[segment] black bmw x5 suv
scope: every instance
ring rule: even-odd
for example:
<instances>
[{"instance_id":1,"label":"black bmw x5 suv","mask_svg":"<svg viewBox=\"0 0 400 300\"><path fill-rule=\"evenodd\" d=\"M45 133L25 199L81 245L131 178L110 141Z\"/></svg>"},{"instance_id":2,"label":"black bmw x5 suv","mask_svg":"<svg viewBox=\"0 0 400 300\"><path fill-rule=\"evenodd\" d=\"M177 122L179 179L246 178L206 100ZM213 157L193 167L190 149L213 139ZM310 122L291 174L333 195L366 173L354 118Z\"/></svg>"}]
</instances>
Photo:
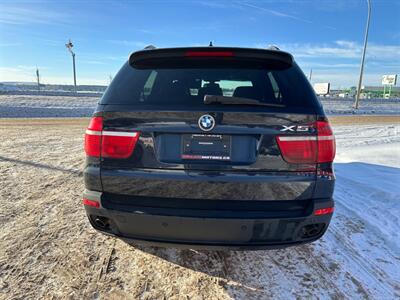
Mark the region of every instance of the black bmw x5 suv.
<instances>
[{"instance_id":1,"label":"black bmw x5 suv","mask_svg":"<svg viewBox=\"0 0 400 300\"><path fill-rule=\"evenodd\" d=\"M328 227L334 207L332 198L335 180L332 165L335 154L335 140L324 111L308 81L290 54L277 50L216 47L196 47L141 50L132 54L111 83L98 105L86 131L85 146L87 161L84 173L86 190L82 201L92 227L102 232L135 242L177 247L249 249L278 248L310 242L320 238Z\"/></svg>"}]
</instances>

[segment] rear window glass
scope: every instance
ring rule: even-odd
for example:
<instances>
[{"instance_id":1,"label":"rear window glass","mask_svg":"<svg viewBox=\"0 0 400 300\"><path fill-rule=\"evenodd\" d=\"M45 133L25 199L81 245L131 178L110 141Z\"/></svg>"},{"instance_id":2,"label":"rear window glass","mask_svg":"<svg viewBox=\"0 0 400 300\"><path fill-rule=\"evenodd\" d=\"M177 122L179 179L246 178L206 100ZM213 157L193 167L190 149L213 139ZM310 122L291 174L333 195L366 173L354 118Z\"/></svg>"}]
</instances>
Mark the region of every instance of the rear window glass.
<instances>
[{"instance_id":1,"label":"rear window glass","mask_svg":"<svg viewBox=\"0 0 400 300\"><path fill-rule=\"evenodd\" d=\"M120 104L150 106L163 106L161 107L188 105L194 106L227 105L218 103L203 104L204 96L209 95L253 99L266 104L277 104L285 106L304 107L314 106L315 97L307 80L297 65L284 69L248 68L217 68L213 67L201 68L168 68L136 69L126 63L116 76L108 88L101 101L102 104Z\"/></svg>"}]
</instances>

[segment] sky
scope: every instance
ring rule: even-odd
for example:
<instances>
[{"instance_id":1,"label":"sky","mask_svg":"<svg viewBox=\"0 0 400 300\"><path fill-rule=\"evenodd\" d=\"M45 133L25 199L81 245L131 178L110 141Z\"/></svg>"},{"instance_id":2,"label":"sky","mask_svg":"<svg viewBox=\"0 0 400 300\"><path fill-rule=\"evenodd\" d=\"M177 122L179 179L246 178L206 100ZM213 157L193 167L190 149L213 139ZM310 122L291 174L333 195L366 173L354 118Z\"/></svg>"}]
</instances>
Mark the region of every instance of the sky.
<instances>
[{"instance_id":1,"label":"sky","mask_svg":"<svg viewBox=\"0 0 400 300\"><path fill-rule=\"evenodd\" d=\"M296 60L307 76L312 68L312 82L330 82L333 87L340 88L356 86L359 72L367 14L367 0L236 1L61 1L0 1L0 81L35 81L35 69L39 67L42 83L73 84L72 59L65 46L68 39L72 40L76 54L77 84L108 84L131 53L151 44L157 47L207 46L211 40L215 46L230 46L263 48L274 45L293 54ZM381 85L382 74L400 74L400 0L372 0L372 9L363 85Z\"/></svg>"}]
</instances>

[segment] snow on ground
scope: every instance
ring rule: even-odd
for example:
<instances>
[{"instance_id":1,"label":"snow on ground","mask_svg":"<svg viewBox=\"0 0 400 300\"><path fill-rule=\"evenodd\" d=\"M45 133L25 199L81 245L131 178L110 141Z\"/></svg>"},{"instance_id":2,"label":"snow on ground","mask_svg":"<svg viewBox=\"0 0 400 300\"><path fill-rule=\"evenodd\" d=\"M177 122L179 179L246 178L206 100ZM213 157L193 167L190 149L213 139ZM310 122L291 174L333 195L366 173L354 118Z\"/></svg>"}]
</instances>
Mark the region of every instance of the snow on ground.
<instances>
[{"instance_id":1,"label":"snow on ground","mask_svg":"<svg viewBox=\"0 0 400 300\"><path fill-rule=\"evenodd\" d=\"M51 118L59 117L63 118L68 117L86 117L91 116L100 98L94 97L82 97L60 96L46 96L24 95L0 95L0 118L24 118L31 117L35 118L42 117L53 117Z\"/></svg>"},{"instance_id":2,"label":"snow on ground","mask_svg":"<svg viewBox=\"0 0 400 300\"><path fill-rule=\"evenodd\" d=\"M334 128L337 141L337 156L335 162L335 167L337 182L334 195L337 209L330 229L324 238L322 243L315 246L330 255L345 270L353 275L360 283L368 294L374 298L387 299L391 298L396 294L400 297L400 125L365 125L361 126L338 126ZM322 250L324 241L327 247Z\"/></svg>"},{"instance_id":3,"label":"snow on ground","mask_svg":"<svg viewBox=\"0 0 400 300\"><path fill-rule=\"evenodd\" d=\"M362 299L394 299L400 297L400 125L366 125L338 126L334 127L337 143L337 155L335 166L337 179L334 197L336 202L336 210L329 229L322 239L312 244L290 249L250 253L237 255L241 258L236 265L236 271L247 285L255 287L264 286L268 289L268 296L277 299L307 298ZM233 294L245 299L247 294Z\"/></svg>"},{"instance_id":4,"label":"snow on ground","mask_svg":"<svg viewBox=\"0 0 400 300\"><path fill-rule=\"evenodd\" d=\"M354 103L354 99L350 98L338 98L334 99L330 98L321 98L321 102L324 108L325 112L329 115L356 114L360 115L371 114L380 114L385 115L400 114L400 99L360 99L359 109L354 111L353 107Z\"/></svg>"},{"instance_id":5,"label":"snow on ground","mask_svg":"<svg viewBox=\"0 0 400 300\"><path fill-rule=\"evenodd\" d=\"M4 117L12 118L19 117L90 117L100 98L94 97L51 96L29 95L0 95L0 118ZM362 99L360 103L360 108L357 112L352 109L354 99L337 99L323 98L321 101L327 114L331 115L352 114L382 114L386 115L395 114L400 114L400 99Z\"/></svg>"}]
</instances>

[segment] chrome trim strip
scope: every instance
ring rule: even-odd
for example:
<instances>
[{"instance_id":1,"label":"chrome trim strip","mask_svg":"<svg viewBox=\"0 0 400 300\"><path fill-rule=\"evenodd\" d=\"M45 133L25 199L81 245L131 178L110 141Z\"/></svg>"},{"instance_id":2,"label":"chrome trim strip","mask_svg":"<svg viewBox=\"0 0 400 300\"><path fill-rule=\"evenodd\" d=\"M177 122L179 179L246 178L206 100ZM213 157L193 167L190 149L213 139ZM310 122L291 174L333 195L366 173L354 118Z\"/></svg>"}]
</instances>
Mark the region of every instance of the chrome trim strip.
<instances>
[{"instance_id":1,"label":"chrome trim strip","mask_svg":"<svg viewBox=\"0 0 400 300\"><path fill-rule=\"evenodd\" d=\"M317 137L315 136L279 136L279 140L282 141L315 141L317 140Z\"/></svg>"},{"instance_id":2,"label":"chrome trim strip","mask_svg":"<svg viewBox=\"0 0 400 300\"><path fill-rule=\"evenodd\" d=\"M136 137L138 133L136 132L126 132L110 131L104 131L103 130L102 135L107 136L119 136L132 137Z\"/></svg>"},{"instance_id":3,"label":"chrome trim strip","mask_svg":"<svg viewBox=\"0 0 400 300\"><path fill-rule=\"evenodd\" d=\"M318 136L318 140L334 140L335 139L333 135L329 135L331 136Z\"/></svg>"},{"instance_id":4,"label":"chrome trim strip","mask_svg":"<svg viewBox=\"0 0 400 300\"><path fill-rule=\"evenodd\" d=\"M102 133L101 131L97 131L86 129L85 133L89 135L101 135Z\"/></svg>"}]
</instances>

